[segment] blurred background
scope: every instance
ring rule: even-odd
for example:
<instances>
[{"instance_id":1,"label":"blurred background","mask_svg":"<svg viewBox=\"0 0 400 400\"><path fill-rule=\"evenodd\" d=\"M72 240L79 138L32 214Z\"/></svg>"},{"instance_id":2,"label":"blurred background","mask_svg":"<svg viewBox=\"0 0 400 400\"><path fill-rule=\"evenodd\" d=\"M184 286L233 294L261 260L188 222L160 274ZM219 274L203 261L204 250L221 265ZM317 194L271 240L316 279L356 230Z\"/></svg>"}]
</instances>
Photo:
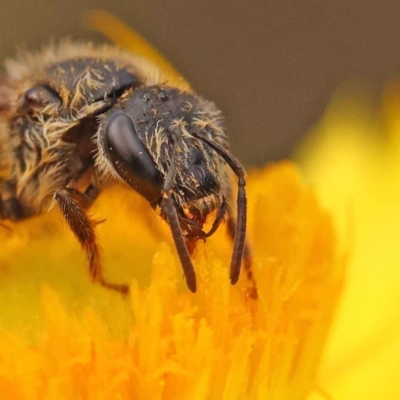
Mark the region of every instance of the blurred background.
<instances>
[{"instance_id":1,"label":"blurred background","mask_svg":"<svg viewBox=\"0 0 400 400\"><path fill-rule=\"evenodd\" d=\"M399 75L400 57L400 2L395 0L332 0L304 0L300 1L274 0L249 3L244 0L204 0L200 1L180 0L170 1L150 0L87 0L51 1L16 0L3 2L0 18L0 58L12 57L17 47L23 45L33 50L51 40L68 36L78 39L102 40L101 36L86 29L82 22L82 12L95 8L106 9L134 28L163 52L192 84L197 92L215 101L225 113L233 150L247 165L261 165L268 161L287 157L298 140L320 117L333 93L342 82L361 80L368 82L377 94L389 78Z\"/></svg>"}]
</instances>

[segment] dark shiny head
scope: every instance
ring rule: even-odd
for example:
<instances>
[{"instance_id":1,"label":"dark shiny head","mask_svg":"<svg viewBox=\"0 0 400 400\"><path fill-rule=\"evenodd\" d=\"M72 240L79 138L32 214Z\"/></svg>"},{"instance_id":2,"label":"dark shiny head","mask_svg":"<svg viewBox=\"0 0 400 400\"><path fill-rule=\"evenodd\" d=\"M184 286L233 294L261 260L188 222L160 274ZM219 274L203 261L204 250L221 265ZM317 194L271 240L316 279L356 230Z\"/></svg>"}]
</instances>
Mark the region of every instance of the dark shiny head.
<instances>
[{"instance_id":1,"label":"dark shiny head","mask_svg":"<svg viewBox=\"0 0 400 400\"><path fill-rule=\"evenodd\" d=\"M101 150L108 163L108 167L124 181L143 196L152 204L161 202L163 184L169 172L174 144L178 146L175 163L176 167L171 181L172 197L182 223L190 222L186 230L197 227L198 232L207 216L221 205L227 194L228 182L224 160L194 135L206 137L227 147L227 141L222 126L220 112L213 104L192 93L183 92L175 88L152 86L138 88L129 92L122 101L108 112L101 124L99 137Z\"/></svg>"}]
</instances>

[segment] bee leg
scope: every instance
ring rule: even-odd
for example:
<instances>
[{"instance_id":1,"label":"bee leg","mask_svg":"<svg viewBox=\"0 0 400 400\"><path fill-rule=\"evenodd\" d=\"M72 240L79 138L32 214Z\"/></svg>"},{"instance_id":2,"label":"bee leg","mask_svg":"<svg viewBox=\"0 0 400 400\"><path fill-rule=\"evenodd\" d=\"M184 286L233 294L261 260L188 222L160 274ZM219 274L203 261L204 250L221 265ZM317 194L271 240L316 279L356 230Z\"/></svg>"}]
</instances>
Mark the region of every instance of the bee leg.
<instances>
[{"instance_id":1,"label":"bee leg","mask_svg":"<svg viewBox=\"0 0 400 400\"><path fill-rule=\"evenodd\" d=\"M126 295L129 290L128 286L109 283L104 280L102 273L98 247L96 242L95 227L98 222L88 217L84 210L90 205L92 200L77 190L72 188L64 188L56 191L53 196L63 215L70 228L79 241L86 253L89 266L90 276L94 282L98 282L104 287L115 290Z\"/></svg>"},{"instance_id":2,"label":"bee leg","mask_svg":"<svg viewBox=\"0 0 400 400\"><path fill-rule=\"evenodd\" d=\"M252 261L252 256L249 244L247 240L245 240L242 263L243 263L243 267L246 273L247 280L249 281L249 286L248 292L250 297L254 299L258 299L258 293L257 284L253 272L252 264L253 260ZM229 216L227 223L228 233L232 240L234 242L235 234L237 229L237 225L236 220L231 211L227 211Z\"/></svg>"},{"instance_id":3,"label":"bee leg","mask_svg":"<svg viewBox=\"0 0 400 400\"><path fill-rule=\"evenodd\" d=\"M1 217L0 219L0 228L6 230L10 232L13 232L13 229L1 221Z\"/></svg>"},{"instance_id":4,"label":"bee leg","mask_svg":"<svg viewBox=\"0 0 400 400\"><path fill-rule=\"evenodd\" d=\"M0 197L0 219L8 219L12 221L17 221L22 219L26 216L23 208L19 201L14 197L13 197L6 200L2 200Z\"/></svg>"},{"instance_id":5,"label":"bee leg","mask_svg":"<svg viewBox=\"0 0 400 400\"><path fill-rule=\"evenodd\" d=\"M28 216L25 209L19 201L16 196L16 192L15 185L9 181L3 184L0 180L1 187L0 196L0 219L8 219L12 221L17 221L27 217Z\"/></svg>"}]
</instances>

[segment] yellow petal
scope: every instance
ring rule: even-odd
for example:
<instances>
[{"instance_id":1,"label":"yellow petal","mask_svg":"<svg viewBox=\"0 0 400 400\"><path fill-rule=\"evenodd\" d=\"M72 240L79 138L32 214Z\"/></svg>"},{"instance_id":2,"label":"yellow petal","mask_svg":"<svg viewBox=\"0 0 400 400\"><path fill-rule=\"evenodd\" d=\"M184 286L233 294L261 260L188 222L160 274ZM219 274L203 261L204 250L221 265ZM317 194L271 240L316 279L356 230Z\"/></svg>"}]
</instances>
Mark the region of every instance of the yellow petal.
<instances>
[{"instance_id":1,"label":"yellow petal","mask_svg":"<svg viewBox=\"0 0 400 400\"><path fill-rule=\"evenodd\" d=\"M400 114L399 89L388 89L381 112L377 112L370 103L368 90L345 87L334 99L323 118L300 149L297 157L309 182L314 185L324 206L333 212L343 242L354 241L354 249L339 314L326 356L321 382L325 389L336 399L397 399L400 392L400 385L397 378L400 353L400 267L399 239L400 235ZM349 220L353 228L349 229Z\"/></svg>"}]
</instances>

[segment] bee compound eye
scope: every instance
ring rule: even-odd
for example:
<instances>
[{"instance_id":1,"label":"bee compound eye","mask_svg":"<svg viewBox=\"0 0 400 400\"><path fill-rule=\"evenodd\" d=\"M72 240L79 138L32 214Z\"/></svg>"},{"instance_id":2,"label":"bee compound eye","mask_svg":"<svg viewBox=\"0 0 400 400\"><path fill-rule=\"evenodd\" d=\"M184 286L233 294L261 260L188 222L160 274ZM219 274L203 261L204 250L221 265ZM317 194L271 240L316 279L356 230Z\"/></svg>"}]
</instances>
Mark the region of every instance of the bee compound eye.
<instances>
[{"instance_id":1,"label":"bee compound eye","mask_svg":"<svg viewBox=\"0 0 400 400\"><path fill-rule=\"evenodd\" d=\"M149 200L159 195L162 187L162 180L159 172L140 138L132 120L129 116L123 113L118 113L111 116L105 127L104 138L105 150L116 171L124 181Z\"/></svg>"},{"instance_id":2,"label":"bee compound eye","mask_svg":"<svg viewBox=\"0 0 400 400\"><path fill-rule=\"evenodd\" d=\"M33 107L41 108L51 104L58 106L62 103L57 93L50 88L43 85L39 85L27 90L24 94L21 105L23 106L32 108Z\"/></svg>"}]
</instances>

